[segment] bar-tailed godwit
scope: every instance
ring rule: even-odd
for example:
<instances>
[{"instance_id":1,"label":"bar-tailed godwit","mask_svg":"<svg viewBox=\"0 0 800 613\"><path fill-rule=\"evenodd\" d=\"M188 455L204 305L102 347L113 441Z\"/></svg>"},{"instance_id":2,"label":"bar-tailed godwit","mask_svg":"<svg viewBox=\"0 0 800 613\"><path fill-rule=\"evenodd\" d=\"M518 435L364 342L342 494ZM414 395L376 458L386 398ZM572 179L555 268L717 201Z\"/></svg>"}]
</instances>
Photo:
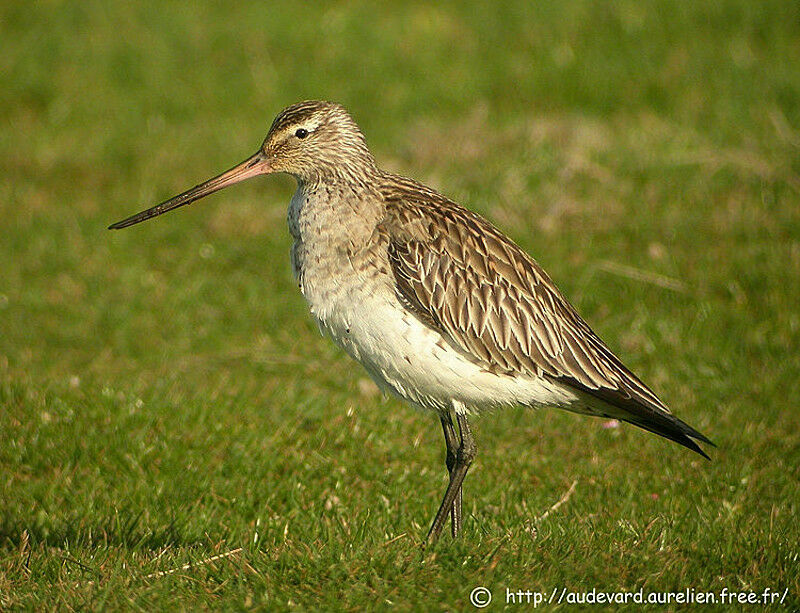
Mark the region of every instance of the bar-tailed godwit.
<instances>
[{"instance_id":1,"label":"bar-tailed godwit","mask_svg":"<svg viewBox=\"0 0 800 613\"><path fill-rule=\"evenodd\" d=\"M461 532L462 483L477 451L467 417L484 409L520 405L535 407L554 406L575 412L622 420L669 439L708 458L693 439L711 444L709 439L670 413L657 396L610 351L532 258L484 218L464 208L423 184L379 169L357 124L340 104L308 100L286 108L275 119L260 149L243 163L167 201L110 226L112 230L127 227L192 202L225 187L254 176L282 172L296 177L298 187L288 207L288 225L294 241L291 252L292 267L299 287L321 329L367 370L379 385L411 403L437 413L443 428L450 481L425 541L436 541L449 514L453 537Z\"/></svg>"}]
</instances>

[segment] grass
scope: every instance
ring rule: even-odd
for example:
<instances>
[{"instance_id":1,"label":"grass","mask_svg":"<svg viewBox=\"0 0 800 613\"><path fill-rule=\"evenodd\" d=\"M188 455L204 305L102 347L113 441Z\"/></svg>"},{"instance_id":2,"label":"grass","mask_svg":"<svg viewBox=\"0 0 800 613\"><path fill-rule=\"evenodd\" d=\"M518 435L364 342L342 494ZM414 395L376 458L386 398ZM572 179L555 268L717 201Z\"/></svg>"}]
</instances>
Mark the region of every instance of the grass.
<instances>
[{"instance_id":1,"label":"grass","mask_svg":"<svg viewBox=\"0 0 800 613\"><path fill-rule=\"evenodd\" d=\"M542 591L787 591L783 606L800 608L800 416L800 155L800 17L796 3L725 0L717 3L639 2L502 3L477 6L357 2L273 7L257 2L180 5L153 3L4 3L0 9L0 124L0 609L397 609L470 610L469 590L484 585L495 593L489 611L505 607L505 588ZM379 395L364 373L318 333L289 275L285 209L294 186L288 177L254 181L134 229L110 234L104 227L230 166L255 150L278 109L307 96L335 99L349 106L383 165L421 179L491 218L540 261L597 331L683 418L718 443L710 462L639 430L552 411L511 410L475 420L479 455L465 486L466 539L419 548L445 485L443 444L436 419Z\"/></svg>"}]
</instances>

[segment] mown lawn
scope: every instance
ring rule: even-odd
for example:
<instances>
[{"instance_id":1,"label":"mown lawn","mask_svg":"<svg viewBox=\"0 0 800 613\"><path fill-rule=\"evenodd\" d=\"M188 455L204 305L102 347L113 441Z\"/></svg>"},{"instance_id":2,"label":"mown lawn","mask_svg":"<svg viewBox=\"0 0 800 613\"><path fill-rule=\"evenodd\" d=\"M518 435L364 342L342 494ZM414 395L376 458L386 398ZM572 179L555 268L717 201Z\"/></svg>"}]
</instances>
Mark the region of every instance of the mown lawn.
<instances>
[{"instance_id":1,"label":"mown lawn","mask_svg":"<svg viewBox=\"0 0 800 613\"><path fill-rule=\"evenodd\" d=\"M520 609L506 600L506 590L579 595L588 592L779 592L785 608L800 608L800 118L800 5L792 2L519 2L498 5L354 3L1 3L0 8L0 429L0 609L472 610L470 591L484 585L495 597L487 610ZM280 108L305 97L335 99L350 108L383 165L426 182L490 218L537 258L601 336L679 415L717 443L709 461L637 429L553 411L508 410L473 421L480 453L465 486L465 539L420 548L445 486L444 447L437 419L380 395L363 371L319 334L289 274L286 206L295 186L289 177L259 179L128 231L110 233L106 225L193 185L253 153Z\"/></svg>"}]
</instances>

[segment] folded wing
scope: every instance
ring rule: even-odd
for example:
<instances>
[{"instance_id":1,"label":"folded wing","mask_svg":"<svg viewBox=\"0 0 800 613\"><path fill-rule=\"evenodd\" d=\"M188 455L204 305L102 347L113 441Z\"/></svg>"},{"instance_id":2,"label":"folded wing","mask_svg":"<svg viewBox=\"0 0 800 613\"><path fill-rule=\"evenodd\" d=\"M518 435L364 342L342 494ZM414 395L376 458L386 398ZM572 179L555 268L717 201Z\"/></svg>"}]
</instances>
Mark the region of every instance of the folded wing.
<instances>
[{"instance_id":1,"label":"folded wing","mask_svg":"<svg viewBox=\"0 0 800 613\"><path fill-rule=\"evenodd\" d=\"M537 263L486 220L429 190L420 197L420 185L409 183L408 189L395 182L392 191L386 193L387 216L379 228L386 236L398 297L424 322L438 331L454 346L489 371L501 374L547 377L572 387L587 399L587 412L619 418L665 437L706 456L691 438L711 443L707 438L674 416L655 394L622 364L579 315Z\"/></svg>"}]
</instances>

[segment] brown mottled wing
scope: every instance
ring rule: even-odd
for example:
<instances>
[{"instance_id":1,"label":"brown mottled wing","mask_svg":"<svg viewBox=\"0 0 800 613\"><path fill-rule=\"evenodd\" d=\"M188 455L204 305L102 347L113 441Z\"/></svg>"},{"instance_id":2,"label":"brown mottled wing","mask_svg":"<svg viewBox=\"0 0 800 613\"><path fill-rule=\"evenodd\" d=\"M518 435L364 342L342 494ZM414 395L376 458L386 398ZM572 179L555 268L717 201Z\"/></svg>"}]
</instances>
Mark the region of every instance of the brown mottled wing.
<instances>
[{"instance_id":1,"label":"brown mottled wing","mask_svg":"<svg viewBox=\"0 0 800 613\"><path fill-rule=\"evenodd\" d=\"M689 436L708 442L705 437L673 416L657 396L620 362L570 305L538 264L484 219L416 183L399 178L384 190L388 213L379 230L387 234L389 258L396 281L397 296L423 321L441 333L449 342L487 370L512 375L544 376L564 383L588 396L587 410L625 420L703 453Z\"/></svg>"}]
</instances>

